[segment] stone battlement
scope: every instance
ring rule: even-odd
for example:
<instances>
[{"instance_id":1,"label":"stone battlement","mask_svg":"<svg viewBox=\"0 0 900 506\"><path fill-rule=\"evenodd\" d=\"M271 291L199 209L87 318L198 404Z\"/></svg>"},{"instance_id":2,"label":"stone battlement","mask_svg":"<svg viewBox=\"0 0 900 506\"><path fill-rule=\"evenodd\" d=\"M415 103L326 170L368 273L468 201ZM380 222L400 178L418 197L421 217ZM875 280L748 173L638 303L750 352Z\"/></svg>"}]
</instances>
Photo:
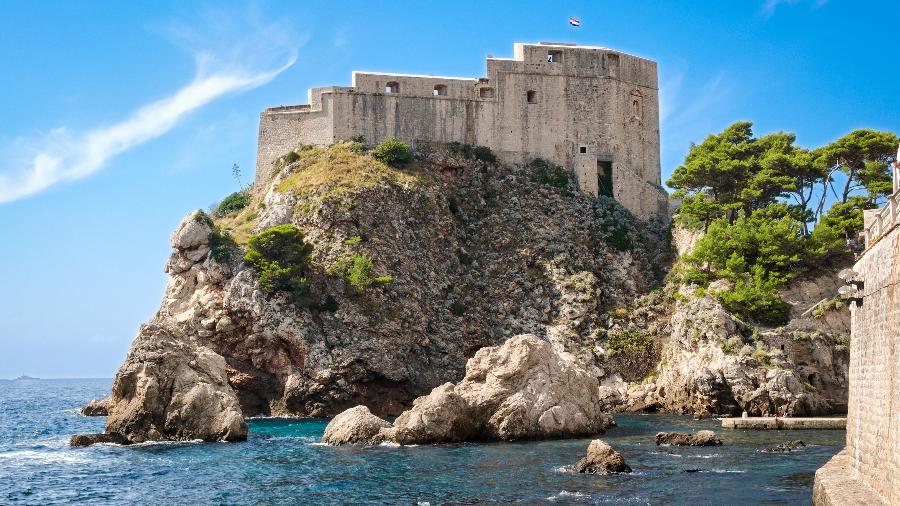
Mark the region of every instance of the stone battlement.
<instances>
[{"instance_id":1,"label":"stone battlement","mask_svg":"<svg viewBox=\"0 0 900 506\"><path fill-rule=\"evenodd\" d=\"M413 144L418 141L459 142L490 147L504 163L521 163L533 158L543 158L573 170L582 192L612 196L642 219L667 215L667 198L660 185L659 115L657 69L653 61L606 48L555 43L515 44L513 58L486 58L487 77L473 78L353 71L351 87L333 86L308 90L308 105L272 107L261 112L257 159L257 182L269 180L274 160L301 145L323 145L361 137L370 146L394 137Z\"/></svg>"}]
</instances>

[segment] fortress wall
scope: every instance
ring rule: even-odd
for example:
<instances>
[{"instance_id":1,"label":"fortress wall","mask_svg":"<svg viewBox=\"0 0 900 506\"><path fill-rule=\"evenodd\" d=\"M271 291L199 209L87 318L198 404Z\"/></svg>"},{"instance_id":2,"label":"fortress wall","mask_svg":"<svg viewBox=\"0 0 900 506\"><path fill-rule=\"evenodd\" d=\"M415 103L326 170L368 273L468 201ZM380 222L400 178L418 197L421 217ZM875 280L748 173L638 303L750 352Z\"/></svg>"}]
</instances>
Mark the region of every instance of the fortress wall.
<instances>
[{"instance_id":1,"label":"fortress wall","mask_svg":"<svg viewBox=\"0 0 900 506\"><path fill-rule=\"evenodd\" d=\"M868 250L853 268L864 282L864 302L860 308L851 305L850 381L847 424L847 449L854 474L863 483L874 490L890 504L900 504L900 229L894 229Z\"/></svg>"},{"instance_id":2,"label":"fortress wall","mask_svg":"<svg viewBox=\"0 0 900 506\"><path fill-rule=\"evenodd\" d=\"M270 176L273 161L302 144L330 144L334 142L330 94L324 94L321 99L322 109L317 111L310 108L279 108L269 109L260 114L260 119L255 178L257 182L266 181Z\"/></svg>"},{"instance_id":3,"label":"fortress wall","mask_svg":"<svg viewBox=\"0 0 900 506\"><path fill-rule=\"evenodd\" d=\"M446 87L446 98L469 99L475 99L475 85L479 80L475 78L459 78L432 76L413 76L401 74L354 72L352 89L360 93L379 94L385 94L387 83L394 82L399 84L399 93L405 96L434 97L435 86L442 85Z\"/></svg>"},{"instance_id":4,"label":"fortress wall","mask_svg":"<svg viewBox=\"0 0 900 506\"><path fill-rule=\"evenodd\" d=\"M371 146L391 137L414 143L420 140L488 145L503 162L519 163L538 156L575 171L581 190L598 194L597 175L606 163L612 163L614 197L642 219L668 215L665 193L660 189L659 117L656 63L603 48L580 46L515 44L515 59L487 58L487 79L476 79L366 72L353 72L353 86L312 89L306 110L267 110L261 118L257 172L265 175L273 160L301 144L325 144L361 137ZM400 89L386 93L388 82ZM550 53L554 61L546 61Z\"/></svg>"},{"instance_id":5,"label":"fortress wall","mask_svg":"<svg viewBox=\"0 0 900 506\"><path fill-rule=\"evenodd\" d=\"M475 114L474 101L447 97L425 96L421 97L399 96L388 94L337 93L334 102L335 119L334 124L334 138L341 140L362 136L368 144L373 145L390 138L397 138L412 144L418 140L428 140L447 143L453 141L475 143Z\"/></svg>"}]
</instances>

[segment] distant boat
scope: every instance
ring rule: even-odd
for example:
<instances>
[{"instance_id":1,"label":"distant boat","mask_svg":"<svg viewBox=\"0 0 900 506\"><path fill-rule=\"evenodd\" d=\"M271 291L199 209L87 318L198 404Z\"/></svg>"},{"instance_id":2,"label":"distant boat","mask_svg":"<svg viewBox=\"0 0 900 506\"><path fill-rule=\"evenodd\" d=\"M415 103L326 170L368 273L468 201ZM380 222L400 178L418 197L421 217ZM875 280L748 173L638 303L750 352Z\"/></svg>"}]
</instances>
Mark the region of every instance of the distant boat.
<instances>
[{"instance_id":1,"label":"distant boat","mask_svg":"<svg viewBox=\"0 0 900 506\"><path fill-rule=\"evenodd\" d=\"M22 374L24 375L22 375L18 377L14 379L16 380L38 380L39 378L32 377Z\"/></svg>"}]
</instances>

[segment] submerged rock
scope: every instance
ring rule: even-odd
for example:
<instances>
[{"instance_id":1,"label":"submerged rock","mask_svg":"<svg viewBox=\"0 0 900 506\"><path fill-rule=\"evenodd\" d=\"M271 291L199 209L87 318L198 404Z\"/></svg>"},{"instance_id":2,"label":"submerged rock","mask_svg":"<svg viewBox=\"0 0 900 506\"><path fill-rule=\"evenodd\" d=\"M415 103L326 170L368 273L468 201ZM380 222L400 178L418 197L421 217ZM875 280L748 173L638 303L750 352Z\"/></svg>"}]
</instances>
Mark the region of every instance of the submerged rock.
<instances>
[{"instance_id":1,"label":"submerged rock","mask_svg":"<svg viewBox=\"0 0 900 506\"><path fill-rule=\"evenodd\" d=\"M658 432L655 437L655 442L657 446L661 445L680 446L712 446L721 445L722 441L716 435L713 431L707 430L700 430L693 434L677 432Z\"/></svg>"},{"instance_id":2,"label":"submerged rock","mask_svg":"<svg viewBox=\"0 0 900 506\"><path fill-rule=\"evenodd\" d=\"M205 347L176 337L162 328L149 325L143 327L134 342L127 358L117 374L113 385L106 428L108 433L121 433L131 442L141 442L149 440L174 440L237 441L246 439L248 427L243 418L235 392L228 383L224 358Z\"/></svg>"},{"instance_id":3,"label":"submerged rock","mask_svg":"<svg viewBox=\"0 0 900 506\"><path fill-rule=\"evenodd\" d=\"M322 442L333 445L364 443L377 443L379 431L384 428L392 427L390 423L372 414L366 406L360 405L345 411L333 418L326 427L322 438Z\"/></svg>"},{"instance_id":4,"label":"submerged rock","mask_svg":"<svg viewBox=\"0 0 900 506\"><path fill-rule=\"evenodd\" d=\"M381 429L377 437L403 444L444 443L477 440L503 440L557 438L599 434L612 424L612 418L602 411L597 380L570 357L554 351L550 344L532 335L525 334L511 338L501 346L481 348L468 363L466 375L458 384L447 383L436 388L429 394L415 400L412 408L402 413L391 427ZM363 416L358 407L344 412L331 422L336 425L334 433L359 434L361 439L369 439L374 420Z\"/></svg>"},{"instance_id":5,"label":"submerged rock","mask_svg":"<svg viewBox=\"0 0 900 506\"><path fill-rule=\"evenodd\" d=\"M100 400L94 399L80 409L81 414L88 416L107 416L108 412L109 398Z\"/></svg>"},{"instance_id":6,"label":"submerged rock","mask_svg":"<svg viewBox=\"0 0 900 506\"><path fill-rule=\"evenodd\" d=\"M130 444L130 441L122 434L114 432L109 432L105 433L101 433L81 434L73 436L70 440L70 447L83 447L101 443L112 443L125 445Z\"/></svg>"},{"instance_id":7,"label":"submerged rock","mask_svg":"<svg viewBox=\"0 0 900 506\"><path fill-rule=\"evenodd\" d=\"M578 461L575 466L575 470L580 473L597 474L628 473L633 471L625 462L623 457L605 442L596 438L589 445L587 449L586 456Z\"/></svg>"},{"instance_id":8,"label":"submerged rock","mask_svg":"<svg viewBox=\"0 0 900 506\"><path fill-rule=\"evenodd\" d=\"M762 452L770 453L783 452L790 452L806 445L802 440L792 440L787 442L780 444L774 447L767 448L762 450Z\"/></svg>"}]
</instances>

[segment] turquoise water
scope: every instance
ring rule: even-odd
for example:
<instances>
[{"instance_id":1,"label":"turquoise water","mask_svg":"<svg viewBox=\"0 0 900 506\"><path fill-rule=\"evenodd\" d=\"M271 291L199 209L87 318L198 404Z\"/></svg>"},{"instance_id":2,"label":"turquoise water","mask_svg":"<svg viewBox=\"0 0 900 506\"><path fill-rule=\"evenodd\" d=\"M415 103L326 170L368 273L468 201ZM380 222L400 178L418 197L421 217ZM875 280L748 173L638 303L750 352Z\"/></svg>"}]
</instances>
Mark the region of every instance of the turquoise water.
<instances>
[{"instance_id":1,"label":"turquoise water","mask_svg":"<svg viewBox=\"0 0 900 506\"><path fill-rule=\"evenodd\" d=\"M329 447L318 443L327 420L256 419L250 421L250 438L245 443L168 443L131 446L102 445L74 450L66 445L73 433L102 431L105 419L82 417L77 410L87 400L108 395L110 380L0 381L0 504L55 504L77 502L88 504L450 504L499 503L549 504L809 504L814 471L842 447L844 431L720 431L716 420L695 421L685 417L658 415L616 417L618 425L602 438L621 452L635 473L608 477L578 475L569 469L584 453L589 440L398 447ZM659 430L697 430L703 428L719 431L726 445L712 448L657 448L652 437ZM798 437L811 445L792 453L763 453L758 450Z\"/></svg>"}]
</instances>

